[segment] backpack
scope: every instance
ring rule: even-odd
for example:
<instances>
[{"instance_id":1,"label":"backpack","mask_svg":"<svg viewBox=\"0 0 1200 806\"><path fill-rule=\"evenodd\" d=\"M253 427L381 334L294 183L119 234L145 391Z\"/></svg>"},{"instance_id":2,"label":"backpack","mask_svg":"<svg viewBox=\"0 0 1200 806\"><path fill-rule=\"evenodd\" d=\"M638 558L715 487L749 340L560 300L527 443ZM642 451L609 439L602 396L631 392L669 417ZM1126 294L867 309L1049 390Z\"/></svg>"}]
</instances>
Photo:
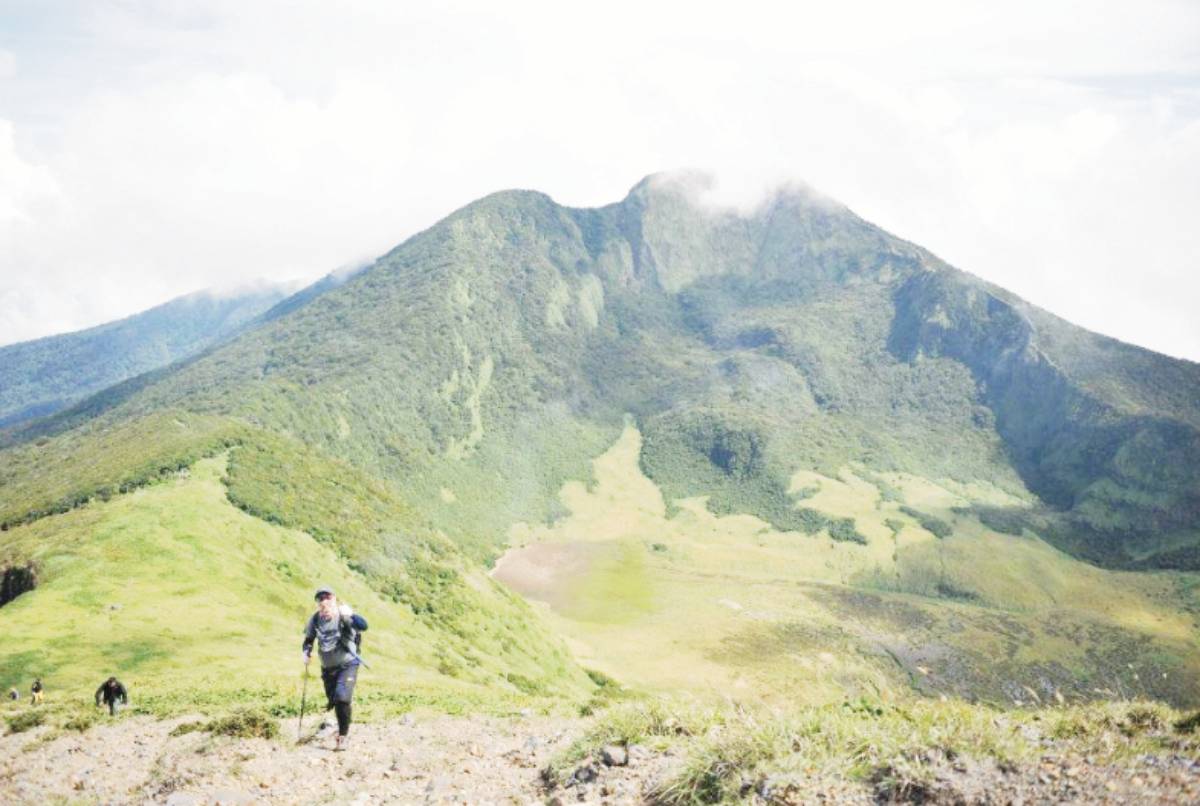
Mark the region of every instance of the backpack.
<instances>
[{"instance_id":1,"label":"backpack","mask_svg":"<svg viewBox=\"0 0 1200 806\"><path fill-rule=\"evenodd\" d=\"M341 639L348 648L352 642L356 656L361 651L362 633L368 629L368 623L361 615L354 613L350 607L342 604L340 612L340 619Z\"/></svg>"}]
</instances>

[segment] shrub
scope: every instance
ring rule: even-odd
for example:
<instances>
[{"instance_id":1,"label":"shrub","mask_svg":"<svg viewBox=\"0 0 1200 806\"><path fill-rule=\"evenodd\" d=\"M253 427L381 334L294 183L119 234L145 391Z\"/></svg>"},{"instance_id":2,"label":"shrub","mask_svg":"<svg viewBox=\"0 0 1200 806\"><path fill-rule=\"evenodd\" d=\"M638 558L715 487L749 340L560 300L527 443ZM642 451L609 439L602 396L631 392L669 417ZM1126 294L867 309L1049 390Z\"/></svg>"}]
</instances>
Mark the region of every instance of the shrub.
<instances>
[{"instance_id":1,"label":"shrub","mask_svg":"<svg viewBox=\"0 0 1200 806\"><path fill-rule=\"evenodd\" d=\"M950 536L953 531L952 527L945 521L907 506L902 506L901 511L913 518L920 524L920 526L933 534L940 539L943 539Z\"/></svg>"},{"instance_id":2,"label":"shrub","mask_svg":"<svg viewBox=\"0 0 1200 806\"><path fill-rule=\"evenodd\" d=\"M1182 718L1174 723L1175 730L1180 733L1191 734L1200 730L1200 709L1191 714Z\"/></svg>"},{"instance_id":3,"label":"shrub","mask_svg":"<svg viewBox=\"0 0 1200 806\"><path fill-rule=\"evenodd\" d=\"M63 723L64 729L73 730L82 733L87 731L94 725L97 720L97 714L93 711L78 711L67 718Z\"/></svg>"},{"instance_id":4,"label":"shrub","mask_svg":"<svg viewBox=\"0 0 1200 806\"><path fill-rule=\"evenodd\" d=\"M204 730L206 723L201 721L191 721L179 724L168 733L169 737L177 737Z\"/></svg>"},{"instance_id":5,"label":"shrub","mask_svg":"<svg viewBox=\"0 0 1200 806\"><path fill-rule=\"evenodd\" d=\"M840 542L848 542L867 546L868 540L857 530L855 520L849 517L831 518L828 528L828 534L834 540Z\"/></svg>"},{"instance_id":6,"label":"shrub","mask_svg":"<svg viewBox=\"0 0 1200 806\"><path fill-rule=\"evenodd\" d=\"M45 713L40 710L27 710L7 718L8 729L11 734L21 733L30 730L43 724L45 720Z\"/></svg>"},{"instance_id":7,"label":"shrub","mask_svg":"<svg viewBox=\"0 0 1200 806\"><path fill-rule=\"evenodd\" d=\"M238 738L252 738L275 739L279 734L278 722L268 712L258 709L243 709L205 722L201 721L183 722L170 731L169 736L177 737L200 731Z\"/></svg>"},{"instance_id":8,"label":"shrub","mask_svg":"<svg viewBox=\"0 0 1200 806\"><path fill-rule=\"evenodd\" d=\"M242 738L257 738L272 739L276 737L279 731L277 721L263 710L242 710L211 721L206 725L205 729L214 734Z\"/></svg>"}]
</instances>

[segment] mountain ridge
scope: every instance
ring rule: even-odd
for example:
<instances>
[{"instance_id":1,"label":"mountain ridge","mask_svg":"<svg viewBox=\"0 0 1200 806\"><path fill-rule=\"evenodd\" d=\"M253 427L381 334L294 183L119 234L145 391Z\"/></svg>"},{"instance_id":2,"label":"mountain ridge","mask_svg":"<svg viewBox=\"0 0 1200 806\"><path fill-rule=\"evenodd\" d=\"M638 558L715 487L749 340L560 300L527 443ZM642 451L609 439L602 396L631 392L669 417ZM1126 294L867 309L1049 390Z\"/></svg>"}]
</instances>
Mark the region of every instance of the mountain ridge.
<instances>
[{"instance_id":1,"label":"mountain ridge","mask_svg":"<svg viewBox=\"0 0 1200 806\"><path fill-rule=\"evenodd\" d=\"M1110 465L1123 446L1136 457L1140 440L1162 441L1154 424L1134 422L1148 408L1181 423L1189 440L1200 416L1187 387L1200 390L1200 367L1089 334L869 224L840 205L802 189L776 193L750 216L698 204L696 179L682 183L654 174L635 185L623 201L598 208L567 208L537 190L500 191L473 202L399 245L306 311L278 319L148 386L153 391L195 375L162 401L221 412L229 407L204 402L204 389L268 382L282 370L275 394L290 382L309 387L362 371L412 373L420 364L452 369L459 401L412 393L404 421L416 435L405 441L463 451L485 419L467 387L473 383L482 397L495 396L508 377L521 380L503 405L510 410L526 401L585 409L611 439L625 411L658 417L663 412L629 396L594 363L633 362L636 376L657 372L675 395L709 398L694 367L666 370L645 339L662 337L694 350L688 330L721 357L708 373L752 372L746 361L793 373L799 409L834 414L857 405L864 417L898 403L856 401L837 359L807 334L772 321L745 329L734 323L781 300L810 303L828 300L819 328L838 329L841 301L863 290L853 305L873 307L856 315L891 320L884 347L899 362L888 372L921 376L927 358L948 359L972 373L975 393L960 379L903 381L924 387L949 382L974 420L1000 417L1004 446L1025 478L1053 507L1068 510L1081 503L1111 510L1117 505L1089 487L1105 481L1117 484L1116 496L1137 497L1146 491ZM1085 473L1060 451L1034 450L1065 423L1063 411L1087 414L1097 421L1070 439L1086 438L1105 455L1105 476ZM1200 490L1183 488L1169 503L1141 507L1157 527L1195 529ZM1134 376L1166 372L1183 391L1159 390L1112 372L1114 350L1141 362ZM336 450L338 427L326 420L308 436ZM489 308L492 325L462 341L481 305ZM398 339L405 345L385 360L373 349L381 339ZM1058 416L1031 390L1059 389ZM374 471L388 475L403 471L375 449ZM415 315L443 330L428 335L408 327ZM1178 464L1200 456L1200 448L1185 440ZM317 349L338 365L313 369ZM483 368L493 345L507 361ZM1120 554L1104 549L1091 558L1121 563ZM712 404L696 400L685 406L701 417ZM1042 332L1058 347L1054 358L1041 347ZM305 329L306 351L297 350L292 333ZM1091 386L1061 370L1064 363L1082 372ZM1027 416L1005 416L1005 404L1021 407ZM394 334L384 309L400 314ZM640 348L620 339L641 332ZM380 312L369 329L361 326L371 311ZM673 318L672 333L653 329ZM865 368L853 383L872 383ZM200 365L218 369L214 376L194 370ZM334 326L319 332L306 319ZM1120 528L1128 530L1137 518L1126 516ZM974 410L979 404L994 409L989 416ZM991 460L978 458L972 474ZM959 371L937 365L934 374ZM1164 516L1174 506L1183 517Z\"/></svg>"},{"instance_id":2,"label":"mountain ridge","mask_svg":"<svg viewBox=\"0 0 1200 806\"><path fill-rule=\"evenodd\" d=\"M402 243L345 282L184 361L125 382L71 409L8 433L0 455L0 522L18 545L77 540L69 513L171 481L200 462L228 454L219 482L229 503L262 522L308 533L381 597L403 608L446 648L432 673L483 691L545 695L601 687L580 664L643 686L743 687L759 696L831 697L871 691L910 691L1000 702L1022 701L1025 686L1045 697L1093 698L1113 685L1182 704L1200 698L1198 490L1191 364L1121 348L1052 317L824 200L786 192L751 216L699 204L688 188L647 180L620 202L592 209L565 208L537 191L505 191L476 200ZM510 589L482 572L501 559L550 585ZM690 659L669 675L654 647ZM35 559L11 554L0 564L22 569ZM677 624L705 626L691 638L673 630ZM38 608L37 589L16 599Z\"/></svg>"}]
</instances>

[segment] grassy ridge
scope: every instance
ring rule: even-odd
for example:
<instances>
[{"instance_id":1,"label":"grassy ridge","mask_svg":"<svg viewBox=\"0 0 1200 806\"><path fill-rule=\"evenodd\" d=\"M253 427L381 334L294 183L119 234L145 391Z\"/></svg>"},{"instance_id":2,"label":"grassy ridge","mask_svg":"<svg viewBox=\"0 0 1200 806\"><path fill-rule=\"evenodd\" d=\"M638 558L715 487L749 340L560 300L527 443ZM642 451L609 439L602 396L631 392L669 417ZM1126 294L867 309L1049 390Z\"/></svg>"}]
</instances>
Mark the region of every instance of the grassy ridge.
<instances>
[{"instance_id":1,"label":"grassy ridge","mask_svg":"<svg viewBox=\"0 0 1200 806\"><path fill-rule=\"evenodd\" d=\"M993 484L1021 497L1031 489L1069 517L1047 511L1059 547L1113 565L1190 567L1196 541L1195 396L1169 390L1177 381L1195 389L1200 376L1179 361L1121 351L1034 312L829 202L799 191L782 194L751 217L704 210L693 202L694 187L659 177L642 183L622 203L595 210L570 210L535 192L505 192L476 201L401 245L346 283L188 364L105 395L41 429L67 429L103 412L120 421L170 407L233 417L293 438L398 486L410 507L478 559L488 560L510 522L553 519L556 491L566 479L584 477L588 460L615 436L625 411L638 416L648 443L642 466L672 499L703 495L717 514L749 512L780 528L809 528L788 504L787 485L793 472L815 469L831 476L852 462L870 469Z\"/></svg>"},{"instance_id":2,"label":"grassy ridge","mask_svg":"<svg viewBox=\"0 0 1200 806\"><path fill-rule=\"evenodd\" d=\"M494 582L450 540L423 521L384 484L295 441L259 432L232 451L226 480L230 502L263 520L303 531L331 549L381 596L405 608L428 629L436 647L436 668L445 675L483 681L478 670L497 663L505 669L503 680L530 694L563 691L582 686L587 681L556 639L546 632L524 602Z\"/></svg>"},{"instance_id":3,"label":"grassy ridge","mask_svg":"<svg viewBox=\"0 0 1200 806\"><path fill-rule=\"evenodd\" d=\"M504 707L553 693L563 697L586 690L588 683L549 639L523 618L524 605L468 576L460 583L476 595L469 618L450 623L423 618L408 604L383 595L367 579L349 569L335 551L305 533L271 524L237 510L226 499L223 458L203 459L174 480L8 531L0 565L34 563L39 569L39 586L0 609L0 625L6 634L25 638L0 656L0 685L26 688L33 675L42 676L55 700L84 698L107 674L116 674L131 687L135 701L148 710L163 711L245 702L290 703L298 692L300 635L315 583L329 583L372 621L364 650L377 673L364 673L366 701L387 696L394 709L428 701L447 707Z\"/></svg>"},{"instance_id":4,"label":"grassy ridge","mask_svg":"<svg viewBox=\"0 0 1200 806\"><path fill-rule=\"evenodd\" d=\"M109 423L97 422L88 427L4 449L0 463L0 531L55 514L66 512L95 500L106 500L169 476L236 443L246 431L243 426L227 418L195 414L182 410L162 410L134 419Z\"/></svg>"},{"instance_id":5,"label":"grassy ridge","mask_svg":"<svg viewBox=\"0 0 1200 806\"><path fill-rule=\"evenodd\" d=\"M182 297L122 320L81 331L0 347L0 429L60 410L89 395L124 380L187 357L231 336L284 297L284 289L276 287L232 295L195 294Z\"/></svg>"}]
</instances>

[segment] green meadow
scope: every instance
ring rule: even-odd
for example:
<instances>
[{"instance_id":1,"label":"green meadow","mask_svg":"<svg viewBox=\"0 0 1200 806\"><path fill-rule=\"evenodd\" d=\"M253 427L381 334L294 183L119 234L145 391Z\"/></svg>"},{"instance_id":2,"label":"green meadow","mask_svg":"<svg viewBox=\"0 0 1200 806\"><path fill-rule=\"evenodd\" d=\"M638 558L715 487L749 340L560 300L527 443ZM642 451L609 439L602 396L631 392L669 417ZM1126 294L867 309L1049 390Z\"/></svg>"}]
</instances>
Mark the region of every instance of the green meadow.
<instances>
[{"instance_id":1,"label":"green meadow","mask_svg":"<svg viewBox=\"0 0 1200 806\"><path fill-rule=\"evenodd\" d=\"M0 632L12 638L0 660L0 687L18 686L24 693L36 675L44 679L50 704L88 701L96 685L113 673L128 685L136 709L160 713L258 703L292 711L299 706L302 678L300 643L315 584L325 583L370 620L362 651L372 668L363 672L362 698L368 714L432 705L444 710L512 710L541 702L549 692L529 690L539 671L484 655L465 657L407 606L382 595L327 547L305 532L286 528L247 514L229 503L224 478L228 454L199 461L169 480L6 532L3 565L35 564L41 571L38 587L0 609ZM584 684L564 673L561 694L584 690ZM469 583L487 591L490 584L481 574ZM318 702L319 680L309 688L310 703Z\"/></svg>"},{"instance_id":2,"label":"green meadow","mask_svg":"<svg viewBox=\"0 0 1200 806\"><path fill-rule=\"evenodd\" d=\"M1024 502L997 488L845 468L838 477L798 472L791 483L799 506L853 522L866 544L834 539L827 528L815 534L780 531L752 515L714 515L700 498L677 501L672 508L640 468L641 433L630 423L615 444L594 462L591 483L569 482L559 495L568 514L549 525L517 524L510 532L510 549L499 561L493 574L538 603L585 664L648 690L702 692L709 696L818 704L858 696L898 697L912 691L1008 705L1050 704L1110 697L1152 696L1187 705L1200 701L1200 647L1197 642L1195 575L1104 570L1067 556L1032 533L1002 534L983 525L970 507L982 505L1020 506Z\"/></svg>"}]
</instances>

